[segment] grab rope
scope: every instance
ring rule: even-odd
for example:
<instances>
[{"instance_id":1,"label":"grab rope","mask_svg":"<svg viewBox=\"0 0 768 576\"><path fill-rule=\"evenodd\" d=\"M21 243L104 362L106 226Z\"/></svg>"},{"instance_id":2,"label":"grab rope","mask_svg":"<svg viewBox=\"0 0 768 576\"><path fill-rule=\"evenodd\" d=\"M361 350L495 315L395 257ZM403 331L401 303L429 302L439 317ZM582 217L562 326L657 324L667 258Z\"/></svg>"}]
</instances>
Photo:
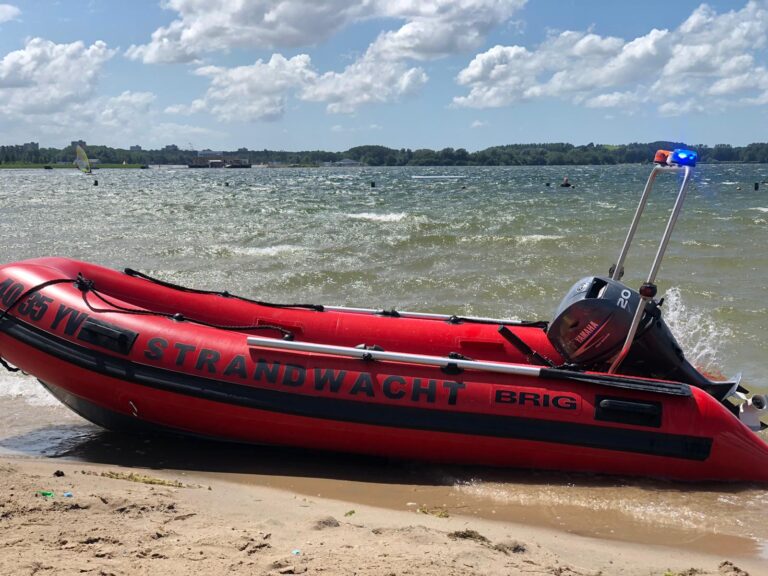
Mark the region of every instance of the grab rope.
<instances>
[{"instance_id":1,"label":"grab rope","mask_svg":"<svg viewBox=\"0 0 768 576\"><path fill-rule=\"evenodd\" d=\"M161 286L189 293L216 295L228 298L232 298L264 306L278 308L304 308L322 312L324 309L324 305L295 303L291 304L273 303L252 299L232 294L227 291L223 291L207 290L191 288L175 284L155 278L143 273L130 268L125 268L124 273L130 276L137 277L144 279Z\"/></svg>"},{"instance_id":2,"label":"grab rope","mask_svg":"<svg viewBox=\"0 0 768 576\"><path fill-rule=\"evenodd\" d=\"M81 272L76 278L58 278L43 282L25 291L13 300L0 314L0 324L7 318L9 313L20 303L33 294L50 286L63 283L72 283L81 291L84 304L93 314L114 313L147 316L163 317L178 321L186 321L212 328L229 331L245 331L268 330L279 332L285 340L294 340L294 335L291 331L279 326L267 324L245 325L222 325L184 316L183 314L130 308L124 307L109 299L96 289L94 281L84 277ZM217 295L268 307L283 308L303 308L319 311L324 311L323 305L307 304L278 304L265 302L234 295L227 292L193 289L160 280L126 267L125 273L130 276L139 277L161 286L190 293ZM525 322L511 323L512 325L533 326L546 329L547 322ZM110 308L96 307L89 301L88 294L92 294ZM9 371L16 372L20 370L9 365L0 355L0 364ZM453 316L450 320L456 323L472 321L476 319ZM381 312L389 316L398 317L399 313L395 310Z\"/></svg>"},{"instance_id":3,"label":"grab rope","mask_svg":"<svg viewBox=\"0 0 768 576\"><path fill-rule=\"evenodd\" d=\"M0 314L0 324L8 317L8 313L21 302L33 294L49 286L68 282L72 282L72 280L68 278L61 278L47 281L37 285L25 291L12 301ZM2 354L0 354L0 363L8 372L18 372L21 370L10 365L2 358Z\"/></svg>"},{"instance_id":4,"label":"grab rope","mask_svg":"<svg viewBox=\"0 0 768 576\"><path fill-rule=\"evenodd\" d=\"M279 326L266 324L238 326L226 325L220 325L192 318L186 317L179 313L172 313L126 308L108 299L96 290L94 282L86 278L79 272L77 278L61 278L49 280L34 286L20 294L0 313L0 324L9 317L9 313L23 301L33 294L53 285L65 283L73 283L82 293L84 303L91 312L98 313L118 313L125 314L164 317L179 321L186 321L213 328L230 331L245 331L268 330L280 332L285 340L293 340L294 336L292 332ZM89 293L94 295L110 308L96 308L88 300ZM0 364L10 372L16 372L20 369L11 366L0 356Z\"/></svg>"},{"instance_id":5,"label":"grab rope","mask_svg":"<svg viewBox=\"0 0 768 576\"><path fill-rule=\"evenodd\" d=\"M227 291L206 290L191 288L171 283L148 275L130 268L125 268L124 273L130 276L141 278L158 285L179 291L198 294L213 295L236 299L268 307L279 308L303 308L321 312L325 310L324 305L296 303L292 304L272 303L248 298L232 294ZM468 317L453 315L446 320L451 324L471 323L482 324L499 324L497 320ZM546 331L549 325L548 321L504 321L504 324L509 326L532 327L539 328ZM395 318L401 317L401 313L394 309L384 309L375 311L376 315Z\"/></svg>"},{"instance_id":6,"label":"grab rope","mask_svg":"<svg viewBox=\"0 0 768 576\"><path fill-rule=\"evenodd\" d=\"M226 325L216 324L193 318L189 318L180 313L172 313L147 310L140 310L124 307L110 300L96 290L93 280L86 279L80 273L75 283L76 287L82 292L83 300L88 309L95 313L116 313L164 317L178 321L186 321L213 328L230 331L243 331L270 330L280 332L286 340L293 340L293 333L279 326L263 324L255 325ZM111 308L95 308L88 299L89 292Z\"/></svg>"},{"instance_id":7,"label":"grab rope","mask_svg":"<svg viewBox=\"0 0 768 576\"><path fill-rule=\"evenodd\" d=\"M31 295L49 286L74 281L70 278L61 278L47 281L32 287L21 294L8 305L0 314L0 323L7 317L8 313L22 301Z\"/></svg>"}]
</instances>

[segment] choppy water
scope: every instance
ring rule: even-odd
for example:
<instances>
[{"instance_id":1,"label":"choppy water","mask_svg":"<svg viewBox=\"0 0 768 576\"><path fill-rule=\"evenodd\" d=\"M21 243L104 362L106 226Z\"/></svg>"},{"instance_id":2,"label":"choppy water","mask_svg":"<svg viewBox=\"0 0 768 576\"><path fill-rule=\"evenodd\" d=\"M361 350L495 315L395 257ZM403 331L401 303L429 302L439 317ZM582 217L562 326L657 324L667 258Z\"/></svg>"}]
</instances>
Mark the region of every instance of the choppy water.
<instances>
[{"instance_id":1,"label":"choppy water","mask_svg":"<svg viewBox=\"0 0 768 576\"><path fill-rule=\"evenodd\" d=\"M187 286L220 289L264 300L313 302L529 319L548 319L571 284L584 275L605 274L616 258L648 174L649 166L625 165L606 167L379 168L208 170L163 167L149 170L99 170L93 178L68 170L0 171L0 262L47 255L71 256L116 268L131 267ZM768 182L768 165L700 165L657 280L668 322L695 365L727 375L742 372L747 386L768 393L766 320L768 313ZM522 494L558 491L564 500L583 503L585 509L622 508L651 516L663 510L681 530L700 513L707 530L740 530L729 516L736 509L744 525L764 524L750 519L768 504L763 491L730 492L720 506L711 505L712 492L687 492L670 506L663 488L613 485L605 491L582 485L576 498L568 482L529 480L521 493L518 474L513 481L457 479L454 489L503 507ZM95 429L57 405L30 377L0 374L0 448L29 453L59 454L101 437ZM675 177L660 176L628 260L624 281L635 288L645 279L677 191ZM653 512L644 507L650 495L663 503ZM576 188L562 189L556 185L567 175ZM755 536L768 541L768 528L760 527ZM455 178L412 178L444 175Z\"/></svg>"}]
</instances>

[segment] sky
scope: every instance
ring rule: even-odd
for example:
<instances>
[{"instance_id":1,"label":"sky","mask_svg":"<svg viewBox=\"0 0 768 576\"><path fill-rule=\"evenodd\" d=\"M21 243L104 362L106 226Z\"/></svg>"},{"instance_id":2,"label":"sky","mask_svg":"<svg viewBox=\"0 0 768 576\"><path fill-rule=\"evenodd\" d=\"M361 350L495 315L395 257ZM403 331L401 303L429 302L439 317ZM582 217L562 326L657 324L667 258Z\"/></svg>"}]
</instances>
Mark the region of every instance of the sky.
<instances>
[{"instance_id":1,"label":"sky","mask_svg":"<svg viewBox=\"0 0 768 576\"><path fill-rule=\"evenodd\" d=\"M37 141L42 146L63 147L73 140L124 148L134 145L152 149L174 144L184 149L342 150L372 143L395 148L463 148L473 151L504 144L550 142L617 144L663 140L712 145L723 143L737 145L768 141L768 0L699 2L663 0L636 2L594 0L165 0L0 0L0 145Z\"/></svg>"}]
</instances>

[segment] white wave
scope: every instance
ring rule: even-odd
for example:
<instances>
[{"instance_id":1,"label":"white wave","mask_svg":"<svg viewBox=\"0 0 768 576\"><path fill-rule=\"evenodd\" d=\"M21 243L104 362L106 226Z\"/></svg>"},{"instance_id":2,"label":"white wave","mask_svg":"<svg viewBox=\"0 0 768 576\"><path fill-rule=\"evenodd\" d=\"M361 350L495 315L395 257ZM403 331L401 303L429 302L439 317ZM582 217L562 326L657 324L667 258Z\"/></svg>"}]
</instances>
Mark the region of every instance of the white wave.
<instances>
[{"instance_id":1,"label":"white wave","mask_svg":"<svg viewBox=\"0 0 768 576\"><path fill-rule=\"evenodd\" d=\"M680 503L672 496L661 493L655 494L656 501L649 501L648 494L641 490L628 489L625 495L618 495L608 490L595 489L591 491L587 491L566 487L538 485L535 490L516 487L500 483L473 480L466 483L454 484L454 490L467 495L509 506L516 506L534 507L545 506L550 509L559 507L580 509L587 513L598 511L619 513L637 522L654 525L668 526L672 528L693 529L708 528L713 522L704 511Z\"/></svg>"},{"instance_id":2,"label":"white wave","mask_svg":"<svg viewBox=\"0 0 768 576\"><path fill-rule=\"evenodd\" d=\"M701 310L694 309L683 302L679 288L671 287L665 295L664 318L685 352L687 359L696 367L704 370L716 368L717 356L721 343L733 337L732 331L726 327L719 326L712 319Z\"/></svg>"},{"instance_id":3,"label":"white wave","mask_svg":"<svg viewBox=\"0 0 768 576\"><path fill-rule=\"evenodd\" d=\"M764 213L768 213L768 208L764 207L753 207L755 208L750 208L750 210L759 211Z\"/></svg>"},{"instance_id":4,"label":"white wave","mask_svg":"<svg viewBox=\"0 0 768 576\"><path fill-rule=\"evenodd\" d=\"M410 177L413 179L462 179L466 177L462 175L414 175Z\"/></svg>"},{"instance_id":5,"label":"white wave","mask_svg":"<svg viewBox=\"0 0 768 576\"><path fill-rule=\"evenodd\" d=\"M517 236L518 243L523 244L537 243L542 241L551 240L559 240L565 238L560 235L548 235L534 234L532 235L525 235Z\"/></svg>"},{"instance_id":6,"label":"white wave","mask_svg":"<svg viewBox=\"0 0 768 576\"><path fill-rule=\"evenodd\" d=\"M400 222L409 215L406 213L391 213L385 214L363 213L356 214L345 214L349 218L359 220L365 220L379 222Z\"/></svg>"},{"instance_id":7,"label":"white wave","mask_svg":"<svg viewBox=\"0 0 768 576\"><path fill-rule=\"evenodd\" d=\"M681 243L686 246L692 246L701 247L705 246L709 248L720 248L723 246L720 244L709 244L695 240L689 239L690 240L685 240Z\"/></svg>"},{"instance_id":8,"label":"white wave","mask_svg":"<svg viewBox=\"0 0 768 576\"><path fill-rule=\"evenodd\" d=\"M0 375L0 397L19 398L23 398L25 402L33 406L60 406L59 401L40 385L34 377L20 373L11 373L4 370Z\"/></svg>"},{"instance_id":9,"label":"white wave","mask_svg":"<svg viewBox=\"0 0 768 576\"><path fill-rule=\"evenodd\" d=\"M279 254L292 253L298 252L304 250L304 247L295 245L274 245L276 246L256 247L238 247L228 246L226 249L238 255L257 256L274 256Z\"/></svg>"}]
</instances>

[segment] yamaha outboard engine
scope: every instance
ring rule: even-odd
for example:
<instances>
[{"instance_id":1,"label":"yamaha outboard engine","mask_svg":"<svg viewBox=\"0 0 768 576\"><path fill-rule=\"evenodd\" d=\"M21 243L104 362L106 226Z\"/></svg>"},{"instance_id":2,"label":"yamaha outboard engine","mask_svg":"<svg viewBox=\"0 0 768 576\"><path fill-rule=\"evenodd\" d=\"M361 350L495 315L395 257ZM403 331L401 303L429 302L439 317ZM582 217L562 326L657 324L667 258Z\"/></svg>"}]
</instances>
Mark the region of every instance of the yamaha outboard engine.
<instances>
[{"instance_id":1,"label":"yamaha outboard engine","mask_svg":"<svg viewBox=\"0 0 768 576\"><path fill-rule=\"evenodd\" d=\"M640 294L617 280L603 277L586 277L574 284L561 303L547 332L548 338L557 351L574 367L585 370L606 371L624 345L637 309L643 302ZM623 361L619 372L623 374L684 382L707 389L712 383L695 369L685 358L683 352L662 317L659 301L651 299L646 302L644 312L628 354Z\"/></svg>"},{"instance_id":2,"label":"yamaha outboard engine","mask_svg":"<svg viewBox=\"0 0 768 576\"><path fill-rule=\"evenodd\" d=\"M650 175L617 262L610 271L611 277L586 277L574 285L561 303L547 333L550 342L572 367L577 369L599 371L683 382L710 390L730 384L712 382L699 373L685 358L681 348L662 318L659 301L654 300L657 289L654 280L682 205L697 157L696 152L677 148L673 151L659 150L654 159L655 165ZM638 293L619 281L623 273L623 265L653 184L658 174L665 172L683 174L683 180L674 206L647 279Z\"/></svg>"},{"instance_id":3,"label":"yamaha outboard engine","mask_svg":"<svg viewBox=\"0 0 768 576\"><path fill-rule=\"evenodd\" d=\"M655 278L681 208L697 157L694 151L677 149L673 151L659 150L654 159L654 165L617 261L609 272L610 277L587 277L574 284L561 303L547 331L547 337L571 369L675 381L702 388L728 408L748 427L756 431L767 427L759 417L768 410L768 396L746 395L748 391L739 384L740 376L731 381L711 381L695 369L685 358L683 352L662 317L660 301L655 300L657 290ZM682 181L674 206L646 281L635 291L620 282L624 272L624 262L655 179L660 172L682 175ZM742 400L740 407L724 400L733 398Z\"/></svg>"}]
</instances>

